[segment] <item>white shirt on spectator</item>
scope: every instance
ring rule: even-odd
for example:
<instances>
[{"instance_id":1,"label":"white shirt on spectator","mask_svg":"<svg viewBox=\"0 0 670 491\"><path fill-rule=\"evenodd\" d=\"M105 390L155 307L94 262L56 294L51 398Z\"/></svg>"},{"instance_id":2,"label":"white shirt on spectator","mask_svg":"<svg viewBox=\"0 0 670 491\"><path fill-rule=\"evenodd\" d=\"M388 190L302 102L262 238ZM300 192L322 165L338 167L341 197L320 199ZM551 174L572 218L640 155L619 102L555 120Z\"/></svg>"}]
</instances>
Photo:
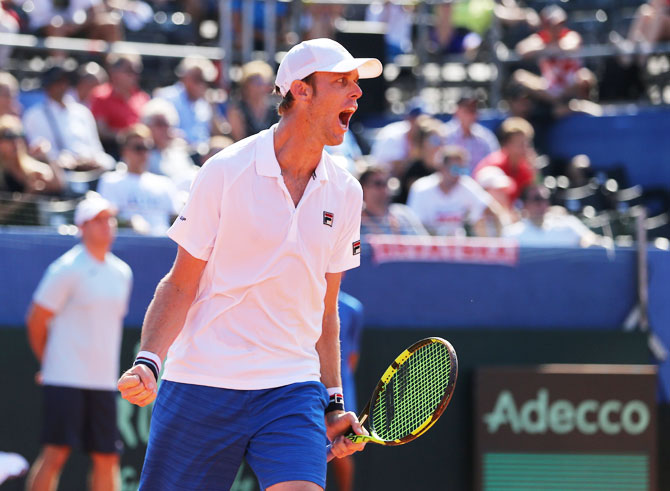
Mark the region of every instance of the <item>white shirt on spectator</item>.
<instances>
[{"instance_id":1,"label":"white shirt on spectator","mask_svg":"<svg viewBox=\"0 0 670 491\"><path fill-rule=\"evenodd\" d=\"M410 123L404 120L388 124L375 135L371 150L371 155L376 163L387 170L389 170L392 162L404 160L408 157L409 151L409 143L407 140L407 135L410 129Z\"/></svg>"},{"instance_id":2,"label":"white shirt on spectator","mask_svg":"<svg viewBox=\"0 0 670 491\"><path fill-rule=\"evenodd\" d=\"M189 310L182 330L169 350L163 378L177 382L244 390L266 389L301 382L320 380L320 364L316 344L321 335L327 273L338 273L358 266L360 262L360 225L363 191L353 176L337 165L325 151L297 206L293 202L286 188L274 150L274 127L230 146L206 162L198 174L186 205L167 234L191 255L207 262L201 277L197 296Z\"/></svg>"},{"instance_id":3,"label":"white shirt on spectator","mask_svg":"<svg viewBox=\"0 0 670 491\"><path fill-rule=\"evenodd\" d=\"M104 152L97 130L96 122L90 110L85 106L76 102L71 97L64 97L64 106L47 97L44 102L33 105L26 112L23 118L23 122L27 139L30 145L43 138L50 142L51 147L47 155L52 160L57 159L61 152L68 151L76 157L93 160L109 170L116 164L113 158Z\"/></svg>"},{"instance_id":4,"label":"white shirt on spectator","mask_svg":"<svg viewBox=\"0 0 670 491\"><path fill-rule=\"evenodd\" d=\"M516 238L521 246L544 246L567 247L580 247L582 239L594 235L592 231L576 217L568 214L547 213L544 219L541 227L537 227L534 223L527 219L525 219L507 226L503 230L503 236L507 237Z\"/></svg>"},{"instance_id":5,"label":"white shirt on spectator","mask_svg":"<svg viewBox=\"0 0 670 491\"><path fill-rule=\"evenodd\" d=\"M130 173L123 170L103 174L98 185L98 192L118 208L118 217L124 220L129 220L135 215L139 215L147 221L152 235L164 235L170 226L172 218L178 213L180 207L179 194L173 182L167 177L147 172L140 174Z\"/></svg>"},{"instance_id":6,"label":"white shirt on spectator","mask_svg":"<svg viewBox=\"0 0 670 491\"><path fill-rule=\"evenodd\" d=\"M128 265L111 253L107 253L104 263L94 259L83 245L78 244L56 260L49 266L37 288L33 298L34 302L54 313L48 329L47 342L41 367L41 373L44 384L95 390L116 390L116 382L119 375L119 361L123 324L132 285L132 271Z\"/></svg>"},{"instance_id":7,"label":"white shirt on spectator","mask_svg":"<svg viewBox=\"0 0 670 491\"><path fill-rule=\"evenodd\" d=\"M65 23L68 24L73 23L78 12L86 12L92 7L102 3L102 0L68 0L66 9L55 9L53 0L31 0L33 7L29 14L29 28L33 31L48 25L56 15L62 16ZM21 5L27 1L20 1Z\"/></svg>"},{"instance_id":8,"label":"white shirt on spectator","mask_svg":"<svg viewBox=\"0 0 670 491\"><path fill-rule=\"evenodd\" d=\"M440 182L440 177L438 173L418 179L410 188L407 204L416 214L427 228L436 235L447 236L465 236L464 223L473 224L479 220L491 201L491 196L472 179L467 176L461 176L448 193L444 193L439 186Z\"/></svg>"},{"instance_id":9,"label":"white shirt on spectator","mask_svg":"<svg viewBox=\"0 0 670 491\"><path fill-rule=\"evenodd\" d=\"M443 125L443 129L445 144L457 146L466 150L468 155L468 159L467 164L471 174L478 163L487 156L500 148L498 140L490 130L478 123L473 123L471 127L469 136L465 135L460 121L455 117Z\"/></svg>"}]
</instances>

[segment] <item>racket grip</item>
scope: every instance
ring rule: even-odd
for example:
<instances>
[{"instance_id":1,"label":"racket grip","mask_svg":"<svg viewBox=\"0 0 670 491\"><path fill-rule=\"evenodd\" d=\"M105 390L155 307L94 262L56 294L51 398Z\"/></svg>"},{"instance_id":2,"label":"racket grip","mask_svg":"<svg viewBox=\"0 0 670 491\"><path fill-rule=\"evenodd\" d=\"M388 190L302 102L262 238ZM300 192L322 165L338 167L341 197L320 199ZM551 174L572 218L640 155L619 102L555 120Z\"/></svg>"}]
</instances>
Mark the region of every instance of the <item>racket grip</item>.
<instances>
[{"instance_id":1,"label":"racket grip","mask_svg":"<svg viewBox=\"0 0 670 491\"><path fill-rule=\"evenodd\" d=\"M335 457L332 452L332 444L328 444L327 447L327 462L329 462L335 458Z\"/></svg>"}]
</instances>

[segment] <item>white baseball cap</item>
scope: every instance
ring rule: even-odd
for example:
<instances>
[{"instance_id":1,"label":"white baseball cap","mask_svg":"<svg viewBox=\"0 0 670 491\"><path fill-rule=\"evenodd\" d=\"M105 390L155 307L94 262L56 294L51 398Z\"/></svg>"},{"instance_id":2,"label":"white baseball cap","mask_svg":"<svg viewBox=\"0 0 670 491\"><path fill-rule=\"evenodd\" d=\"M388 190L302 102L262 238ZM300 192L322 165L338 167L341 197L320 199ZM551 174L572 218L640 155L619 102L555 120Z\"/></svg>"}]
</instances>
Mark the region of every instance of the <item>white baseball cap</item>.
<instances>
[{"instance_id":1,"label":"white baseball cap","mask_svg":"<svg viewBox=\"0 0 670 491\"><path fill-rule=\"evenodd\" d=\"M300 80L315 72L324 72L345 73L357 69L360 79L374 78L380 75L383 70L382 64L377 58L355 58L340 44L333 40L325 38L319 38L301 42L288 51L279 66L275 83L284 97L290 90L291 83L296 80Z\"/></svg>"},{"instance_id":2,"label":"white baseball cap","mask_svg":"<svg viewBox=\"0 0 670 491\"><path fill-rule=\"evenodd\" d=\"M79 202L75 209L74 220L75 224L79 227L88 221L94 218L103 211L108 210L113 214L117 214L117 208L112 203L105 199L99 194L89 190L83 200Z\"/></svg>"}]
</instances>

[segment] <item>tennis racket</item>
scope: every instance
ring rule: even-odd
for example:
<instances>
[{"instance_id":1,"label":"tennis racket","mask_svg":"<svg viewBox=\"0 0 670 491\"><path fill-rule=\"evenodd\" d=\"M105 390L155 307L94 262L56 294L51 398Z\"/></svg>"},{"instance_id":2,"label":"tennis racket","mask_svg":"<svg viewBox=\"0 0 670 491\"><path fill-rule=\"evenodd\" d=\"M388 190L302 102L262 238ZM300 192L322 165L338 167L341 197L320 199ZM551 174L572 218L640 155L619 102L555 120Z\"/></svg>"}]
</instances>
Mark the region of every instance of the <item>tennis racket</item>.
<instances>
[{"instance_id":1,"label":"tennis racket","mask_svg":"<svg viewBox=\"0 0 670 491\"><path fill-rule=\"evenodd\" d=\"M422 435L435 424L446 408L453 394L458 372L458 364L455 350L448 341L437 337L429 337L415 343L402 352L384 372L370 399L359 417L361 424L367 423L369 436L350 433L346 436L356 443L369 442L390 446L408 443ZM328 460L334 458L329 451Z\"/></svg>"}]
</instances>

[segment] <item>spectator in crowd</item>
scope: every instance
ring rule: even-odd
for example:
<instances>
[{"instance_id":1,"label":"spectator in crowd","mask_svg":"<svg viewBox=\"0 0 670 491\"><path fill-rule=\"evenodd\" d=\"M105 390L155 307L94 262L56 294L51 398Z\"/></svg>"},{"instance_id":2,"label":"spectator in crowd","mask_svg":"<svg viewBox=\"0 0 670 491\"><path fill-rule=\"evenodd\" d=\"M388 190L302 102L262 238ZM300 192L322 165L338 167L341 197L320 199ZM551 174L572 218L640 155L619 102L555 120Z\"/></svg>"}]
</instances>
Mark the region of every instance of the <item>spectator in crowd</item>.
<instances>
[{"instance_id":1,"label":"spectator in crowd","mask_svg":"<svg viewBox=\"0 0 670 491\"><path fill-rule=\"evenodd\" d=\"M466 150L469 159L467 163L468 168L471 174L475 167L482 159L500 148L498 141L492 132L477 122L478 115L476 95L466 93L460 97L456 110L451 120L444 124L443 132L445 144L458 146Z\"/></svg>"},{"instance_id":2,"label":"spectator in crowd","mask_svg":"<svg viewBox=\"0 0 670 491\"><path fill-rule=\"evenodd\" d=\"M274 78L274 73L270 65L260 59L243 64L239 93L229 105L227 116L231 127L231 135L236 142L268 128L279 120L276 108L276 103L272 94Z\"/></svg>"},{"instance_id":3,"label":"spectator in crowd","mask_svg":"<svg viewBox=\"0 0 670 491\"><path fill-rule=\"evenodd\" d=\"M573 111L584 112L596 115L600 114L599 106L590 101L592 91L597 83L595 75L588 69L582 66L581 61L570 54L576 52L581 46L582 40L580 35L566 26L567 15L563 9L556 5L550 5L540 11L541 29L518 43L515 49L520 56L527 59L537 58L540 71L539 76L521 68L513 73L513 80L528 90L531 96L551 106L555 116L559 117Z\"/></svg>"},{"instance_id":4,"label":"spectator in crowd","mask_svg":"<svg viewBox=\"0 0 670 491\"><path fill-rule=\"evenodd\" d=\"M483 169L493 166L498 167L515 182L515 186L507 188L509 204L516 201L525 187L529 185L535 180L536 172L532 164L535 155L531 145L534 135L533 127L525 120L517 117L512 117L504 120L499 129L499 140L502 148L482 160L475 168L473 175L476 180Z\"/></svg>"},{"instance_id":5,"label":"spectator in crowd","mask_svg":"<svg viewBox=\"0 0 670 491\"><path fill-rule=\"evenodd\" d=\"M466 236L465 224L470 225L472 234L479 236L498 235L501 228L501 222L491 196L468 175L467 156L462 148L445 146L437 152L435 163L438 170L434 174L417 180L411 187L408 200L408 205L432 234L444 236ZM487 222L493 222L496 233L491 235Z\"/></svg>"},{"instance_id":6,"label":"spectator in crowd","mask_svg":"<svg viewBox=\"0 0 670 491\"><path fill-rule=\"evenodd\" d=\"M55 490L62 470L73 448L81 447L90 454L92 462L90 488L94 490L120 490L120 453L122 445L116 423L116 401L115 380L118 375L123 323L127 310L132 283L132 272L128 265L110 252L116 230L113 205L95 193L90 193L75 209L75 222L81 233L81 241L50 265L38 286L28 313L26 323L30 345L41 367L38 379L43 385L43 418L42 449L29 474L26 489L30 491Z\"/></svg>"},{"instance_id":7,"label":"spectator in crowd","mask_svg":"<svg viewBox=\"0 0 670 491\"><path fill-rule=\"evenodd\" d=\"M413 52L412 41L413 15L414 6L397 3L390 0L383 1L373 1L367 8L365 16L365 21L381 22L386 25L384 36L386 48L386 62L393 62L396 56Z\"/></svg>"},{"instance_id":8,"label":"spectator in crowd","mask_svg":"<svg viewBox=\"0 0 670 491\"><path fill-rule=\"evenodd\" d=\"M424 113L421 104L412 102L403 120L390 123L379 130L372 143L371 156L377 164L385 168L394 176L402 176L409 163L417 158L420 154L419 134L420 130L420 118Z\"/></svg>"},{"instance_id":9,"label":"spectator in crowd","mask_svg":"<svg viewBox=\"0 0 670 491\"><path fill-rule=\"evenodd\" d=\"M179 191L187 193L198 168L194 163L189 153L186 142L178 136L179 117L173 105L162 99L153 99L144 106L141 117L142 122L150 129L153 142L153 147L149 153L149 157L147 170L152 173L169 177L173 182Z\"/></svg>"},{"instance_id":10,"label":"spectator in crowd","mask_svg":"<svg viewBox=\"0 0 670 491\"><path fill-rule=\"evenodd\" d=\"M119 133L138 122L142 108L149 99L149 95L139 88L139 77L143 69L141 57L135 54L121 54L111 53L106 59L109 81L93 89L91 97L91 110L96 120L101 140L110 153L116 154L116 140Z\"/></svg>"},{"instance_id":11,"label":"spectator in crowd","mask_svg":"<svg viewBox=\"0 0 670 491\"><path fill-rule=\"evenodd\" d=\"M473 58L482 41L481 36L475 32L471 32L468 28L454 25L453 18L453 7L452 2L440 2L434 5L434 17L433 24L430 30L429 39L428 51L437 55L442 55L465 54Z\"/></svg>"},{"instance_id":12,"label":"spectator in crowd","mask_svg":"<svg viewBox=\"0 0 670 491\"><path fill-rule=\"evenodd\" d=\"M217 71L213 63L204 57L194 55L184 58L178 65L176 71L179 81L173 85L159 89L154 93L155 97L165 99L174 105L179 117L179 127L187 143L195 149L199 146L208 142L211 134L213 113L211 105L205 98L208 85L216 79Z\"/></svg>"},{"instance_id":13,"label":"spectator in crowd","mask_svg":"<svg viewBox=\"0 0 670 491\"><path fill-rule=\"evenodd\" d=\"M63 191L65 181L62 169L53 163L45 163L37 160L28 154L24 137L23 126L19 118L11 115L0 116L0 193L21 193L24 197L0 198L0 224L25 225L39 225L36 205L34 200L25 198L43 195L57 195Z\"/></svg>"},{"instance_id":14,"label":"spectator in crowd","mask_svg":"<svg viewBox=\"0 0 670 491\"><path fill-rule=\"evenodd\" d=\"M135 231L142 234L164 235L181 205L176 187L168 177L156 175L147 171L148 155L153 145L150 129L142 124L138 124L131 127L120 135L121 155L126 168L107 173L101 177L98 187L100 194L116 206L123 225L129 225Z\"/></svg>"},{"instance_id":15,"label":"spectator in crowd","mask_svg":"<svg viewBox=\"0 0 670 491\"><path fill-rule=\"evenodd\" d=\"M597 235L589 229L576 217L567 213L563 207L550 207L550 192L545 186L534 184L524 189L521 197L523 204L523 219L504 228L503 235L507 237L517 238L521 246L587 247L594 245L606 245L605 238Z\"/></svg>"},{"instance_id":16,"label":"spectator in crowd","mask_svg":"<svg viewBox=\"0 0 670 491\"><path fill-rule=\"evenodd\" d=\"M89 62L79 66L76 75L76 80L73 88L69 91L69 95L77 102L90 108L93 91L99 86L107 82L108 78L106 72L102 66L95 62Z\"/></svg>"},{"instance_id":17,"label":"spectator in crowd","mask_svg":"<svg viewBox=\"0 0 670 491\"><path fill-rule=\"evenodd\" d=\"M112 14L104 0L71 0L66 2L53 0L32 0L33 7L29 12L29 28L39 36L83 37L93 39L100 39L110 42L122 40L123 35L119 17Z\"/></svg>"},{"instance_id":18,"label":"spectator in crowd","mask_svg":"<svg viewBox=\"0 0 670 491\"><path fill-rule=\"evenodd\" d=\"M344 400L346 404L345 409L349 411L358 412L354 374L356 370L360 354L360 341L363 327L364 311L362 303L354 297L340 290L338 298L338 312L340 320L341 377ZM354 459L353 454L342 458L333 459L330 464L334 471L338 491L354 491Z\"/></svg>"},{"instance_id":19,"label":"spectator in crowd","mask_svg":"<svg viewBox=\"0 0 670 491\"><path fill-rule=\"evenodd\" d=\"M19 86L18 82L14 76L8 72L4 72L0 71L0 116L5 115L10 115L19 116L21 111L18 100Z\"/></svg>"},{"instance_id":20,"label":"spectator in crowd","mask_svg":"<svg viewBox=\"0 0 670 491\"><path fill-rule=\"evenodd\" d=\"M389 173L380 167L370 166L360 174L359 181L363 190L363 207L361 225L361 235L374 234L421 235L428 235L420 220L410 208L403 204L390 202Z\"/></svg>"},{"instance_id":21,"label":"spectator in crowd","mask_svg":"<svg viewBox=\"0 0 670 491\"><path fill-rule=\"evenodd\" d=\"M406 168L400 178L400 192L394 197L394 201L401 203L406 203L409 191L412 184L418 179L430 175L435 171L434 160L436 153L443 145L444 136L442 130L442 121L424 114L418 118L418 130L415 143L418 148L418 151L414 159L407 164Z\"/></svg>"},{"instance_id":22,"label":"spectator in crowd","mask_svg":"<svg viewBox=\"0 0 670 491\"><path fill-rule=\"evenodd\" d=\"M52 66L42 73L42 86L46 96L44 101L30 107L26 112L23 119L28 142L32 147L44 142L48 142L46 153L48 160L58 161L59 165L67 169L80 171L97 170L107 170L113 168L116 161L104 151L96 129L95 119L87 107L66 96L70 85L70 73L59 66Z\"/></svg>"}]
</instances>

